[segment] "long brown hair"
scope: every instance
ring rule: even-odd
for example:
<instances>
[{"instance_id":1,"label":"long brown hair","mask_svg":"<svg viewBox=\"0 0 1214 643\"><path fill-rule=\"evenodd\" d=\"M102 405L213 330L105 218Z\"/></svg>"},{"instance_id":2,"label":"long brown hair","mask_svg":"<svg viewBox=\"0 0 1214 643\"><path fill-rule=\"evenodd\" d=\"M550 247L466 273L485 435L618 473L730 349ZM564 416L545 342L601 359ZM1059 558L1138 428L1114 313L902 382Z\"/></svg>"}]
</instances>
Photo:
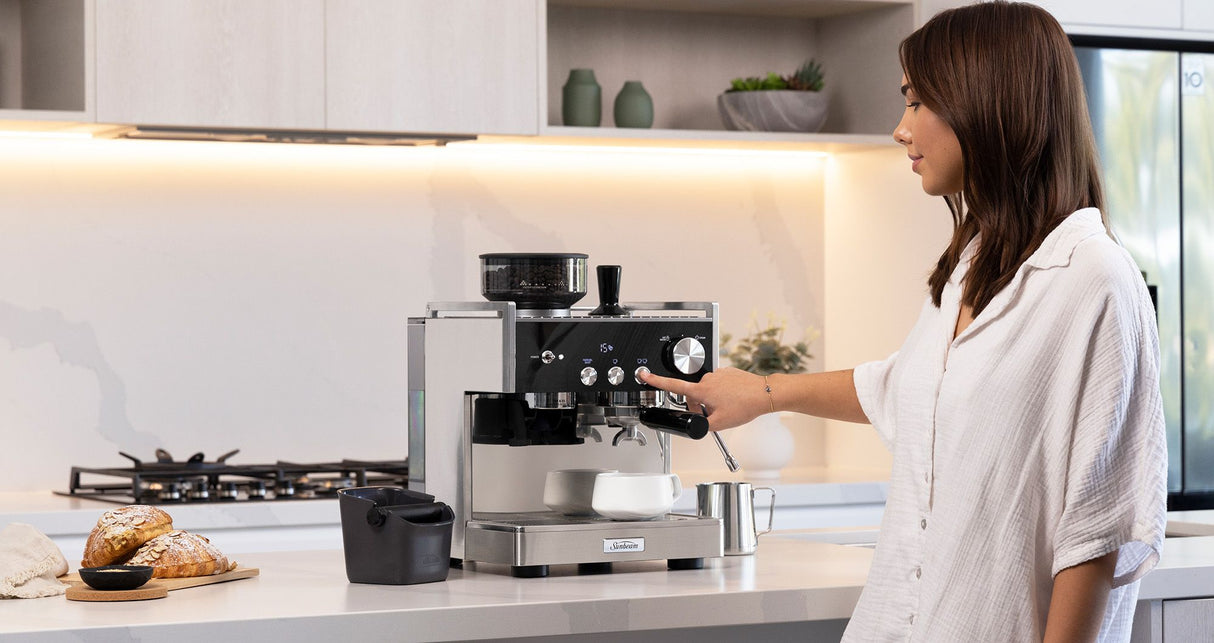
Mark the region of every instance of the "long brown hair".
<instances>
[{"instance_id":1,"label":"long brown hair","mask_svg":"<svg viewBox=\"0 0 1214 643\"><path fill-rule=\"evenodd\" d=\"M1035 5L998 0L942 11L900 43L900 60L907 79L920 101L944 120L958 137L963 157L963 192L945 197L954 218L954 235L928 280L933 303L939 308L942 291L968 243L977 235L981 240L964 283L962 302L971 306L976 316L1010 281L1020 266L1067 215L1086 206L1104 208L1098 159L1079 68L1069 41L1055 18Z\"/></svg>"}]
</instances>

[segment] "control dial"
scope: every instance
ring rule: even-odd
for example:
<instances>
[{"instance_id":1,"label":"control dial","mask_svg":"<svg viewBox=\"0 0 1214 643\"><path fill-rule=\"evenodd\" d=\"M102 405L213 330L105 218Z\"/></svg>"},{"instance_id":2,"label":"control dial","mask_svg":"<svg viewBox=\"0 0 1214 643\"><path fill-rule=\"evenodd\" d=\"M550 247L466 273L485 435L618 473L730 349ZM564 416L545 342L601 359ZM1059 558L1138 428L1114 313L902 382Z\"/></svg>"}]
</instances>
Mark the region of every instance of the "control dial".
<instances>
[{"instance_id":1,"label":"control dial","mask_svg":"<svg viewBox=\"0 0 1214 643\"><path fill-rule=\"evenodd\" d=\"M692 375L697 373L703 368L706 357L706 352L704 346L699 340L689 337L684 337L671 344L667 348L667 360L673 369L685 375Z\"/></svg>"},{"instance_id":2,"label":"control dial","mask_svg":"<svg viewBox=\"0 0 1214 643\"><path fill-rule=\"evenodd\" d=\"M618 366L612 366L608 371L608 375L607 375L609 383L613 385L618 385L623 382L625 375L625 371Z\"/></svg>"},{"instance_id":3,"label":"control dial","mask_svg":"<svg viewBox=\"0 0 1214 643\"><path fill-rule=\"evenodd\" d=\"M579 374L580 381L586 386L591 386L596 383L598 374L596 370L592 367L584 367Z\"/></svg>"}]
</instances>

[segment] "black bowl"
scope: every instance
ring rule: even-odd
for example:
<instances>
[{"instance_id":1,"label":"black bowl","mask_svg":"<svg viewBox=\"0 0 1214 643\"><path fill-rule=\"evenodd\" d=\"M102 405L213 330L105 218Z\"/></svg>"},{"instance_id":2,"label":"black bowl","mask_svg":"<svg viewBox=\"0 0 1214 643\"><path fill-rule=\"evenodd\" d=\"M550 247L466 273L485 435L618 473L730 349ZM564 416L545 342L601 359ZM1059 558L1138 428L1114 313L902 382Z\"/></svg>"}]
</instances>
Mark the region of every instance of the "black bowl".
<instances>
[{"instance_id":1,"label":"black bowl","mask_svg":"<svg viewBox=\"0 0 1214 643\"><path fill-rule=\"evenodd\" d=\"M106 566L79 569L78 572L83 582L96 590L128 590L137 588L145 584L153 577L153 566L123 565L110 565Z\"/></svg>"}]
</instances>

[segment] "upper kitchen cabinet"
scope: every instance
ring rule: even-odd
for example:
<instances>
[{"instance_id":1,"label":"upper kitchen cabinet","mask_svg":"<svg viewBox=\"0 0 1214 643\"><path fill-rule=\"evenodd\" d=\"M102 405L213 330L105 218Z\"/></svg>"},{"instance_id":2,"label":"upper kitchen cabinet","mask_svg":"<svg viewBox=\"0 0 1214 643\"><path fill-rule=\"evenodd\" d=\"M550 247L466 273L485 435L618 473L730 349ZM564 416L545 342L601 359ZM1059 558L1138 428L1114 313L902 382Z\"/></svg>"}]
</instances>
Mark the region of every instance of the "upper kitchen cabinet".
<instances>
[{"instance_id":1,"label":"upper kitchen cabinet","mask_svg":"<svg viewBox=\"0 0 1214 643\"><path fill-rule=\"evenodd\" d=\"M1027 0L1046 9L1072 34L1154 37L1209 40L1214 30L1214 3L1209 0L1155 0L1148 2L1137 0ZM920 22L925 22L939 11L968 4L971 0L920 0ZM1159 29L1175 33L1159 33Z\"/></svg>"},{"instance_id":2,"label":"upper kitchen cabinet","mask_svg":"<svg viewBox=\"0 0 1214 643\"><path fill-rule=\"evenodd\" d=\"M98 3L96 18L96 118L102 122L167 126L238 128L317 129L325 128L324 29L324 0L106 0Z\"/></svg>"},{"instance_id":3,"label":"upper kitchen cabinet","mask_svg":"<svg viewBox=\"0 0 1214 643\"><path fill-rule=\"evenodd\" d=\"M1050 11L1058 21L1064 25L1091 25L1121 27L1166 29L1182 29L1182 0L1153 0L1147 3L1140 0L1032 0L1032 2Z\"/></svg>"},{"instance_id":4,"label":"upper kitchen cabinet","mask_svg":"<svg viewBox=\"0 0 1214 643\"><path fill-rule=\"evenodd\" d=\"M1183 0L1183 13L1184 29L1192 31L1214 32L1214 3L1209 0Z\"/></svg>"},{"instance_id":5,"label":"upper kitchen cabinet","mask_svg":"<svg viewBox=\"0 0 1214 643\"><path fill-rule=\"evenodd\" d=\"M886 144L903 108L898 93L901 75L896 46L914 27L915 3L907 0L546 0L545 133L551 136L680 139L743 144ZM816 59L823 69L830 112L820 133L802 134L727 131L717 108L717 98L736 77L764 76L769 72L790 75L808 58ZM592 68L602 90L602 121L600 127L563 127L561 111L562 88L573 68ZM641 81L655 104L653 129L614 128L612 104L626 81Z\"/></svg>"},{"instance_id":6,"label":"upper kitchen cabinet","mask_svg":"<svg viewBox=\"0 0 1214 643\"><path fill-rule=\"evenodd\" d=\"M0 119L92 121L92 86L93 0L0 0Z\"/></svg>"},{"instance_id":7,"label":"upper kitchen cabinet","mask_svg":"<svg viewBox=\"0 0 1214 643\"><path fill-rule=\"evenodd\" d=\"M328 129L463 134L538 134L540 115L539 67L541 0L328 0L326 17L327 121Z\"/></svg>"}]
</instances>

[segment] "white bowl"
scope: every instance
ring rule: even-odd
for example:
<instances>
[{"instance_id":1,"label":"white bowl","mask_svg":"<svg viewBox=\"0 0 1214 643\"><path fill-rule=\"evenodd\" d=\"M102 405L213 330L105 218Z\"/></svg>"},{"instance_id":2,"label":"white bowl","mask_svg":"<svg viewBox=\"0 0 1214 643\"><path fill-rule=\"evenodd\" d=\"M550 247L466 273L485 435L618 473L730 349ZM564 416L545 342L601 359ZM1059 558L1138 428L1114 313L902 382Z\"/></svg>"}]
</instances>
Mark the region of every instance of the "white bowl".
<instances>
[{"instance_id":1,"label":"white bowl","mask_svg":"<svg viewBox=\"0 0 1214 643\"><path fill-rule=\"evenodd\" d=\"M589 516L595 513L592 507L593 493L597 476L606 473L616 473L615 469L570 469L549 471L546 475L543 498L544 505L553 511L572 516Z\"/></svg>"},{"instance_id":2,"label":"white bowl","mask_svg":"<svg viewBox=\"0 0 1214 643\"><path fill-rule=\"evenodd\" d=\"M592 508L596 513L613 520L646 520L660 517L666 514L682 493L681 481L676 474L653 473L604 473L597 476L593 489Z\"/></svg>"},{"instance_id":3,"label":"white bowl","mask_svg":"<svg viewBox=\"0 0 1214 643\"><path fill-rule=\"evenodd\" d=\"M724 124L729 130L786 132L818 132L823 125L827 114L827 98L823 92L790 90L729 91L718 96L718 109Z\"/></svg>"}]
</instances>

